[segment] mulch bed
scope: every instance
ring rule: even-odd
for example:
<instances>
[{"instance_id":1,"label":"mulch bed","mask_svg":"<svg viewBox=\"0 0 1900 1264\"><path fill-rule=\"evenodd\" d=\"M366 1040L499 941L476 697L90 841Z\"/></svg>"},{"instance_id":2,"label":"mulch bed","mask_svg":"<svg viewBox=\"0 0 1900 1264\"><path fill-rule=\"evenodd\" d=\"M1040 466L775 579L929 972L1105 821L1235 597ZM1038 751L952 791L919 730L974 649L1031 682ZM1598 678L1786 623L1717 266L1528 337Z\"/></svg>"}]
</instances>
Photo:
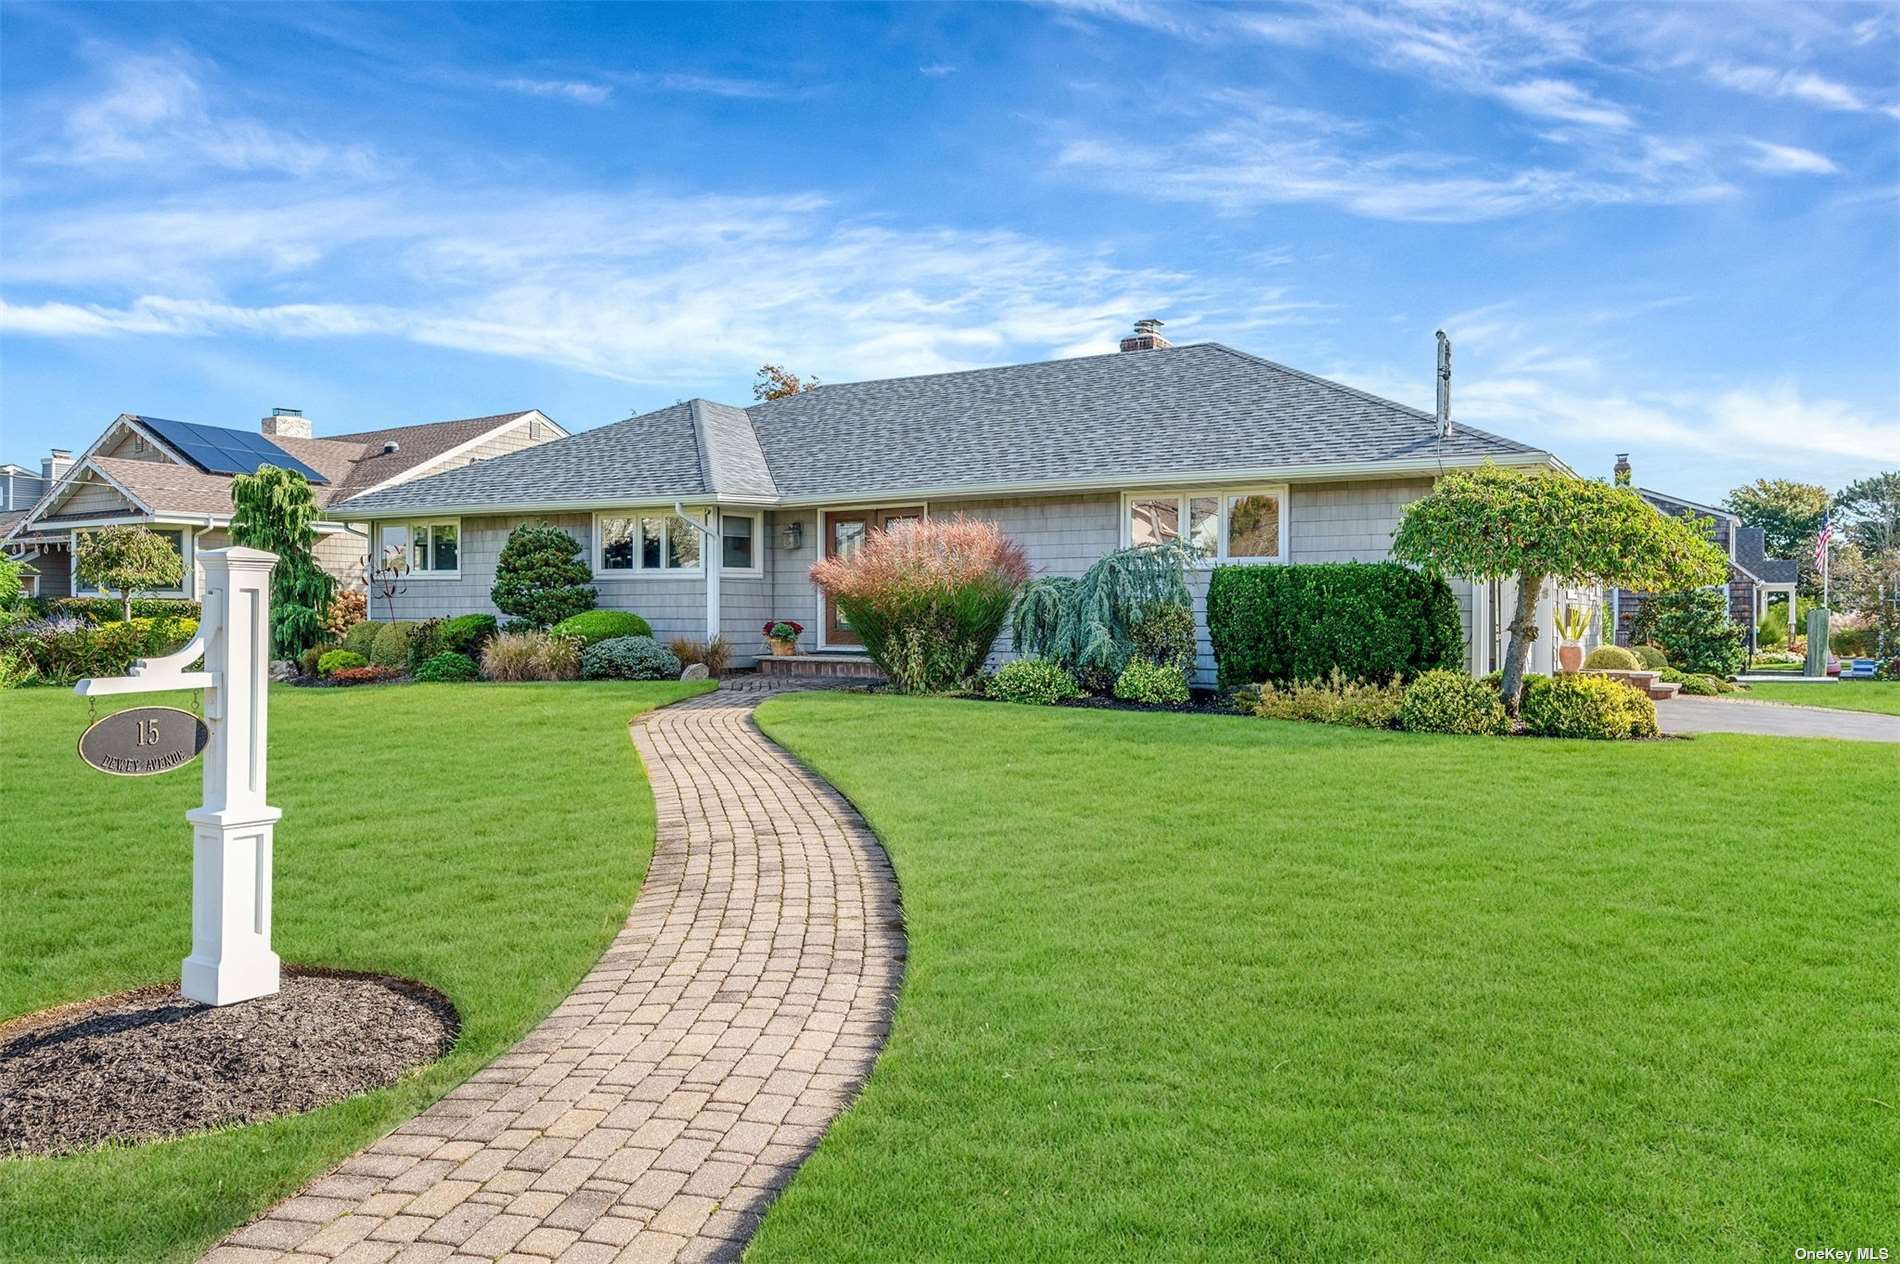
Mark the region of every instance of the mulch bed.
<instances>
[{"instance_id":1,"label":"mulch bed","mask_svg":"<svg viewBox=\"0 0 1900 1264\"><path fill-rule=\"evenodd\" d=\"M460 1023L452 1003L435 990L407 980L330 971L286 970L278 994L222 1007L205 1007L182 996L176 985L159 985L33 1014L0 1028L0 1156L64 1154L110 1141L146 1141L297 1113L389 1084L408 1071L438 1059L453 1047Z\"/></svg>"}]
</instances>

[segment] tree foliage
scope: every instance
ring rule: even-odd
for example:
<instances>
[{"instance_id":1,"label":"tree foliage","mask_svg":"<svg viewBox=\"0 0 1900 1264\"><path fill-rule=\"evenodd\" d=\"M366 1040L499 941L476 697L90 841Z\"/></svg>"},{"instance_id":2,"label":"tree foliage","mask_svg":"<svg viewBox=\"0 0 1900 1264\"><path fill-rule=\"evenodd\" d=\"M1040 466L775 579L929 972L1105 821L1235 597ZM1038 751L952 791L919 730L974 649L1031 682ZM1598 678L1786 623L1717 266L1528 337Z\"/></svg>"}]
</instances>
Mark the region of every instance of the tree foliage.
<instances>
[{"instance_id":1,"label":"tree foliage","mask_svg":"<svg viewBox=\"0 0 1900 1264\"><path fill-rule=\"evenodd\" d=\"M754 399L761 402L779 399L816 389L820 383L815 377L807 381L778 364L766 363L757 372L753 390Z\"/></svg>"},{"instance_id":2,"label":"tree foliage","mask_svg":"<svg viewBox=\"0 0 1900 1264\"><path fill-rule=\"evenodd\" d=\"M1107 692L1135 654L1138 625L1161 606L1175 605L1191 609L1192 601L1185 579L1187 568L1199 555L1183 540L1125 548L1102 557L1079 578L1045 575L1022 586L1012 618L1012 642L1015 652L1044 658L1063 666L1095 692Z\"/></svg>"},{"instance_id":3,"label":"tree foliage","mask_svg":"<svg viewBox=\"0 0 1900 1264\"><path fill-rule=\"evenodd\" d=\"M1783 479L1763 479L1732 490L1724 500L1724 507L1738 516L1745 525L1762 529L1766 553L1773 557L1799 557L1803 552L1811 553L1814 541L1829 507L1829 494L1823 486Z\"/></svg>"},{"instance_id":4,"label":"tree foliage","mask_svg":"<svg viewBox=\"0 0 1900 1264\"><path fill-rule=\"evenodd\" d=\"M271 618L274 653L279 658L296 659L303 651L322 642L327 634L325 622L336 588L336 580L321 568L314 555L315 525L320 512L307 479L302 474L264 464L253 474L233 477L231 491L234 510L230 532L233 544L272 552L279 557L271 576L272 603Z\"/></svg>"},{"instance_id":5,"label":"tree foliage","mask_svg":"<svg viewBox=\"0 0 1900 1264\"><path fill-rule=\"evenodd\" d=\"M179 588L182 584L182 557L170 540L141 525L119 525L78 533L76 575L82 584L103 591L120 594L122 622L131 620L133 592Z\"/></svg>"},{"instance_id":6,"label":"tree foliage","mask_svg":"<svg viewBox=\"0 0 1900 1264\"><path fill-rule=\"evenodd\" d=\"M592 573L581 555L581 545L565 531L544 523L519 525L510 534L499 555L491 597L497 608L538 628L546 628L570 616L595 608L598 592L588 584Z\"/></svg>"},{"instance_id":7,"label":"tree foliage","mask_svg":"<svg viewBox=\"0 0 1900 1264\"><path fill-rule=\"evenodd\" d=\"M1705 520L1662 515L1631 489L1586 481L1552 469L1525 473L1488 465L1443 476L1431 493L1408 506L1393 542L1392 557L1439 573L1476 580L1517 579L1518 597L1500 690L1504 705L1515 714L1532 640L1537 636L1536 605L1545 584L1553 580L1563 585L1610 585L1650 593L1725 583L1727 556L1707 539Z\"/></svg>"},{"instance_id":8,"label":"tree foliage","mask_svg":"<svg viewBox=\"0 0 1900 1264\"><path fill-rule=\"evenodd\" d=\"M1900 471L1887 471L1848 485L1835 496L1834 507L1841 520L1840 527L1848 540L1870 557L1884 554L1900 548Z\"/></svg>"},{"instance_id":9,"label":"tree foliage","mask_svg":"<svg viewBox=\"0 0 1900 1264\"><path fill-rule=\"evenodd\" d=\"M1632 624L1631 637L1635 642L1658 645L1665 653L1671 665L1684 671L1726 677L1740 671L1744 662L1744 629L1730 619L1726 591L1713 588L1698 588L1646 596Z\"/></svg>"}]
</instances>

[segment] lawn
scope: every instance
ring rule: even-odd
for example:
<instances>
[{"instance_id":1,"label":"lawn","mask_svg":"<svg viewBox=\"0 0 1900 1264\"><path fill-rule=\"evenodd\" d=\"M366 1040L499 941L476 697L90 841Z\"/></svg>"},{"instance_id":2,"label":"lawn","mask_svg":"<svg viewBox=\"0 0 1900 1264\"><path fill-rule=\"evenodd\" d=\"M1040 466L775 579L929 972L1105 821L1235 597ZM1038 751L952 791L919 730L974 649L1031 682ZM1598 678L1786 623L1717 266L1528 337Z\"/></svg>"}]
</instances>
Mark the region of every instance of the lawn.
<instances>
[{"instance_id":1,"label":"lawn","mask_svg":"<svg viewBox=\"0 0 1900 1264\"><path fill-rule=\"evenodd\" d=\"M767 1218L747 1260L1378 1260L1789 1259L1797 1247L1893 1242L1900 1149L1900 1001L1893 972L1900 957L1900 760L1874 744L1716 736L1635 744L1423 737L1224 717L1088 711L866 696L804 695L767 702L760 723L858 803L890 848L902 890L910 953L894 1031L869 1084Z\"/></svg>"},{"instance_id":2,"label":"lawn","mask_svg":"<svg viewBox=\"0 0 1900 1264\"><path fill-rule=\"evenodd\" d=\"M1750 685L1744 699L1798 704L1817 707L1900 715L1900 682L1878 681L1847 681L1824 684L1768 683Z\"/></svg>"},{"instance_id":3,"label":"lawn","mask_svg":"<svg viewBox=\"0 0 1900 1264\"><path fill-rule=\"evenodd\" d=\"M276 834L274 946L285 962L388 972L434 984L455 1001L465 1025L452 1055L397 1085L300 1116L140 1147L110 1147L64 1158L0 1161L0 1260L181 1260L439 1096L515 1041L566 994L617 931L645 872L653 837L653 805L624 725L634 713L706 688L692 685L425 685L355 690L272 689L271 801L285 812ZM200 798L198 769L138 780L107 777L81 765L73 751L88 705L62 688L0 693L0 871L7 875L7 916L0 919L0 1018L152 982L173 981L190 946L190 832L181 815ZM189 702L147 695L114 703Z\"/></svg>"}]
</instances>

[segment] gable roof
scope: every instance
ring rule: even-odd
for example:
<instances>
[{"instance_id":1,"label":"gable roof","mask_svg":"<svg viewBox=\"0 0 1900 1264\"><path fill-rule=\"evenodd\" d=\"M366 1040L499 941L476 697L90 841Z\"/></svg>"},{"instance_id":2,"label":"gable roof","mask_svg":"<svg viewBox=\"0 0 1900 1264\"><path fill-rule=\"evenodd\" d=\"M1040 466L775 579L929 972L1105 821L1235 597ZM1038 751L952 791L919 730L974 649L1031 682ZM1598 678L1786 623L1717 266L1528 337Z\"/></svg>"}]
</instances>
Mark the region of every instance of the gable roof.
<instances>
[{"instance_id":1,"label":"gable roof","mask_svg":"<svg viewBox=\"0 0 1900 1264\"><path fill-rule=\"evenodd\" d=\"M231 474L205 472L167 440L165 426L138 414L122 414L27 514L32 524L165 514L224 517L234 512L230 497ZM327 481L311 486L320 507L377 487L531 416L545 417L532 409L472 418L408 425L319 438L266 436L262 439ZM72 492L102 482L137 502L120 511L59 514L50 512ZM175 460L139 460L96 455L110 448L105 441L123 427L142 435ZM567 433L548 421L557 436ZM398 446L394 453L384 450L391 442ZM24 531L25 521L12 526Z\"/></svg>"},{"instance_id":2,"label":"gable roof","mask_svg":"<svg viewBox=\"0 0 1900 1264\"><path fill-rule=\"evenodd\" d=\"M1773 558L1766 556L1763 528L1741 526L1736 530L1734 564L1762 584L1793 584L1799 581L1799 564L1797 559Z\"/></svg>"},{"instance_id":3,"label":"gable roof","mask_svg":"<svg viewBox=\"0 0 1900 1264\"><path fill-rule=\"evenodd\" d=\"M1170 481L1417 472L1478 463L1544 464L1552 458L1541 450L1461 425L1441 443L1432 415L1217 344L1205 343L924 376L830 385L743 409L696 399L528 450L346 501L351 514L606 507L687 497L777 503L989 493Z\"/></svg>"}]
</instances>

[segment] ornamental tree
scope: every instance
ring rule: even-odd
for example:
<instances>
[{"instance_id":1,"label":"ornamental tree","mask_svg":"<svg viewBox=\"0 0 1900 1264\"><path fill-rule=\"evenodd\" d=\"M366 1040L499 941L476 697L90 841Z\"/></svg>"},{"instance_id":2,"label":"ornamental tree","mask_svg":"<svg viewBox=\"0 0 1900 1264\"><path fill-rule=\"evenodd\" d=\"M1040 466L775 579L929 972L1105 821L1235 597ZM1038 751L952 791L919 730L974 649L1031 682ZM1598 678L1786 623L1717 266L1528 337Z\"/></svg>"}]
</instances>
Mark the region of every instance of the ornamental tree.
<instances>
[{"instance_id":1,"label":"ornamental tree","mask_svg":"<svg viewBox=\"0 0 1900 1264\"><path fill-rule=\"evenodd\" d=\"M519 525L510 534L499 555L495 582L491 589L491 599L501 612L519 618L538 628L546 628L562 620L595 607L598 593L586 582L592 577L587 563L581 557L581 545L565 531L544 523Z\"/></svg>"},{"instance_id":2,"label":"ornamental tree","mask_svg":"<svg viewBox=\"0 0 1900 1264\"><path fill-rule=\"evenodd\" d=\"M117 525L78 534L76 575L83 585L102 591L119 593L123 620L130 622L132 597L135 592L176 588L182 585L182 557L171 541L142 525Z\"/></svg>"},{"instance_id":3,"label":"ornamental tree","mask_svg":"<svg viewBox=\"0 0 1900 1264\"><path fill-rule=\"evenodd\" d=\"M1516 715L1532 640L1537 636L1536 605L1546 584L1608 585L1649 593L1724 583L1728 559L1707 537L1704 521L1661 514L1632 490L1591 482L1552 469L1523 473L1488 465L1443 476L1430 494L1408 506L1394 539L1392 556L1436 572L1480 581L1514 577L1519 587L1499 693L1506 709Z\"/></svg>"},{"instance_id":4,"label":"ornamental tree","mask_svg":"<svg viewBox=\"0 0 1900 1264\"><path fill-rule=\"evenodd\" d=\"M336 589L335 579L321 568L314 557L315 524L320 512L307 479L300 473L262 464L253 475L236 475L230 487L234 510L230 531L233 544L272 552L279 558L272 571L271 622L276 657L293 659L324 640L325 616Z\"/></svg>"}]
</instances>

